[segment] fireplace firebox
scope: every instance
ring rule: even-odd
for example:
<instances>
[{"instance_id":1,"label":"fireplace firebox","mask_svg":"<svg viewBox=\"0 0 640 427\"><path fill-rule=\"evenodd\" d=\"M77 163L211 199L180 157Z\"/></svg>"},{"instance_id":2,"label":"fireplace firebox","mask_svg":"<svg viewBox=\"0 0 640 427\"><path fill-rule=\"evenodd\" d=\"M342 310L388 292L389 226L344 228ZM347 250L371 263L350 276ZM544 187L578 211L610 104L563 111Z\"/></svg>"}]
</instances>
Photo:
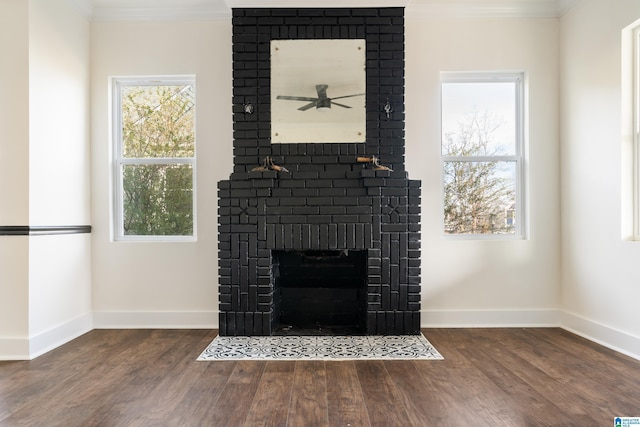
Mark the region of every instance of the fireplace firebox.
<instances>
[{"instance_id":1,"label":"fireplace firebox","mask_svg":"<svg viewBox=\"0 0 640 427\"><path fill-rule=\"evenodd\" d=\"M273 301L275 325L274 334L312 335L351 335L364 334L366 321L366 306L367 256L365 251L335 250L331 251L272 251L272 280L274 288Z\"/></svg>"},{"instance_id":2,"label":"fireplace firebox","mask_svg":"<svg viewBox=\"0 0 640 427\"><path fill-rule=\"evenodd\" d=\"M233 172L228 180L218 182L219 212L219 334L225 336L272 335L280 333L360 333L369 335L418 334L420 330L420 181L409 179L404 164L404 8L361 8L245 9L233 9ZM271 142L270 41L277 39L341 39L366 40L366 142L276 143Z\"/></svg>"}]
</instances>

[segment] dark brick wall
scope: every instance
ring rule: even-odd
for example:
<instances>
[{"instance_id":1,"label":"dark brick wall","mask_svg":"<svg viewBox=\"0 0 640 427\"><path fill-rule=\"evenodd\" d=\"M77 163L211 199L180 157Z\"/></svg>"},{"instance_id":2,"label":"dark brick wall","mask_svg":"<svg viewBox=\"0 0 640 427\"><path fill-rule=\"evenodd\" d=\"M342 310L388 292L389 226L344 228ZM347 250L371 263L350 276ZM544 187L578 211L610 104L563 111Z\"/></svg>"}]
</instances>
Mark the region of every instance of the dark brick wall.
<instances>
[{"instance_id":1,"label":"dark brick wall","mask_svg":"<svg viewBox=\"0 0 640 427\"><path fill-rule=\"evenodd\" d=\"M420 181L409 180L404 168L404 12L402 8L363 8L357 9L233 9L234 145L234 171L229 180L219 182L219 263L220 335L270 335L273 330L273 286L271 276L271 250L367 250L367 334L414 334L419 332L420 286ZM270 40L298 38L366 38L367 112L367 143L293 144L270 144ZM267 155L290 172L252 172ZM393 171L380 170L356 161L357 156L375 156ZM394 107L389 118L382 107L388 99ZM247 102L256 106L254 114L245 114L243 107Z\"/></svg>"},{"instance_id":2,"label":"dark brick wall","mask_svg":"<svg viewBox=\"0 0 640 427\"><path fill-rule=\"evenodd\" d=\"M374 155L380 158L381 163L397 171L404 170L404 8L360 8L356 9L233 9L233 66L234 172L246 172L257 165L260 158L272 155L277 164L315 160L303 157L314 155L334 156L341 155ZM270 40L275 39L328 39L332 38L366 39L366 112L367 127L366 144L302 144L270 145ZM248 102L255 106L255 114L244 114L242 106ZM388 99L394 110L388 120L383 107ZM296 155L296 159L284 158Z\"/></svg>"}]
</instances>

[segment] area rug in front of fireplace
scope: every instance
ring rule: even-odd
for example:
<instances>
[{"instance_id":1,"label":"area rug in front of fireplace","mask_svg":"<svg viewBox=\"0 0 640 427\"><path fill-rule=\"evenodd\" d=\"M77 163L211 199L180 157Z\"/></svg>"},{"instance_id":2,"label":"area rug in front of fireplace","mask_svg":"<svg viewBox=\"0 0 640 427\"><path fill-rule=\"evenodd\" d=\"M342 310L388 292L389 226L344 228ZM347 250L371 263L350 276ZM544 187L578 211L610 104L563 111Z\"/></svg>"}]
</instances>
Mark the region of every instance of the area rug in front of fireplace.
<instances>
[{"instance_id":1,"label":"area rug in front of fireplace","mask_svg":"<svg viewBox=\"0 0 640 427\"><path fill-rule=\"evenodd\" d=\"M217 336L200 355L197 360L202 361L225 360L376 360L443 360L440 354L423 335L418 335L378 336L227 336Z\"/></svg>"}]
</instances>

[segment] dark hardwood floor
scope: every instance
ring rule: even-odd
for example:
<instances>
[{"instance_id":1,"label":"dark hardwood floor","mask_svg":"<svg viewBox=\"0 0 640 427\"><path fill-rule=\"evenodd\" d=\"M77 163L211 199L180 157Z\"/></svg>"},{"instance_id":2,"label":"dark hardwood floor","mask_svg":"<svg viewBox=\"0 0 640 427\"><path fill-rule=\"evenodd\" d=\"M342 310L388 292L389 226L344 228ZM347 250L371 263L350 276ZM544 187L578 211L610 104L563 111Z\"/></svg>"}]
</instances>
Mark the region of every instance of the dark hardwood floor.
<instances>
[{"instance_id":1,"label":"dark hardwood floor","mask_svg":"<svg viewBox=\"0 0 640 427\"><path fill-rule=\"evenodd\" d=\"M558 329L425 329L425 335L446 359L441 361L346 361L342 362L292 361L197 362L196 358L217 333L209 330L95 330L32 361L0 362L0 426L369 426L612 426L615 416L640 416L640 362Z\"/></svg>"}]
</instances>

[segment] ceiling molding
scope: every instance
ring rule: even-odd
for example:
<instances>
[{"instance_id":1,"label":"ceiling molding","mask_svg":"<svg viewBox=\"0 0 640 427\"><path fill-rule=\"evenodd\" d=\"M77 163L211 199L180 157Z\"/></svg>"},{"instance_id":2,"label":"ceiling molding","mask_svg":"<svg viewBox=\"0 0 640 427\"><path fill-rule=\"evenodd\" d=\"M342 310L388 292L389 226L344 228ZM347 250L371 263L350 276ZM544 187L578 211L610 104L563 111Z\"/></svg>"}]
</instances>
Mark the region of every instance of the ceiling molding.
<instances>
[{"instance_id":1,"label":"ceiling molding","mask_svg":"<svg viewBox=\"0 0 640 427\"><path fill-rule=\"evenodd\" d=\"M558 8L559 16L561 16L565 14L572 9L578 4L580 0L558 0Z\"/></svg>"},{"instance_id":2,"label":"ceiling molding","mask_svg":"<svg viewBox=\"0 0 640 427\"><path fill-rule=\"evenodd\" d=\"M404 7L411 1L409 0L324 0L224 0L229 8L356 8L373 7L377 8L388 7Z\"/></svg>"},{"instance_id":3,"label":"ceiling molding","mask_svg":"<svg viewBox=\"0 0 640 427\"><path fill-rule=\"evenodd\" d=\"M223 0L67 0L84 14L88 14L91 21L176 21L229 20L232 13Z\"/></svg>"},{"instance_id":4,"label":"ceiling molding","mask_svg":"<svg viewBox=\"0 0 640 427\"><path fill-rule=\"evenodd\" d=\"M92 11L92 6L90 2L86 0L67 0L70 5L77 10L80 14L89 19L91 18L93 10Z\"/></svg>"},{"instance_id":5,"label":"ceiling molding","mask_svg":"<svg viewBox=\"0 0 640 427\"><path fill-rule=\"evenodd\" d=\"M231 8L313 8L406 7L406 17L435 18L487 17L521 18L543 18L560 17L574 7L580 0L132 0L131 0L67 0L81 13L93 21L150 21L227 20L231 19Z\"/></svg>"},{"instance_id":6,"label":"ceiling molding","mask_svg":"<svg viewBox=\"0 0 640 427\"><path fill-rule=\"evenodd\" d=\"M218 20L228 20L232 17L230 10L222 11L206 8L199 9L195 8L187 8L179 7L147 8L97 8L93 10L91 17L91 21L195 21Z\"/></svg>"},{"instance_id":7,"label":"ceiling molding","mask_svg":"<svg viewBox=\"0 0 640 427\"><path fill-rule=\"evenodd\" d=\"M462 0L411 0L407 8L407 16L417 16L423 18L456 18L473 17L496 18L557 18L574 6L580 0L490 0L484 1Z\"/></svg>"}]
</instances>

